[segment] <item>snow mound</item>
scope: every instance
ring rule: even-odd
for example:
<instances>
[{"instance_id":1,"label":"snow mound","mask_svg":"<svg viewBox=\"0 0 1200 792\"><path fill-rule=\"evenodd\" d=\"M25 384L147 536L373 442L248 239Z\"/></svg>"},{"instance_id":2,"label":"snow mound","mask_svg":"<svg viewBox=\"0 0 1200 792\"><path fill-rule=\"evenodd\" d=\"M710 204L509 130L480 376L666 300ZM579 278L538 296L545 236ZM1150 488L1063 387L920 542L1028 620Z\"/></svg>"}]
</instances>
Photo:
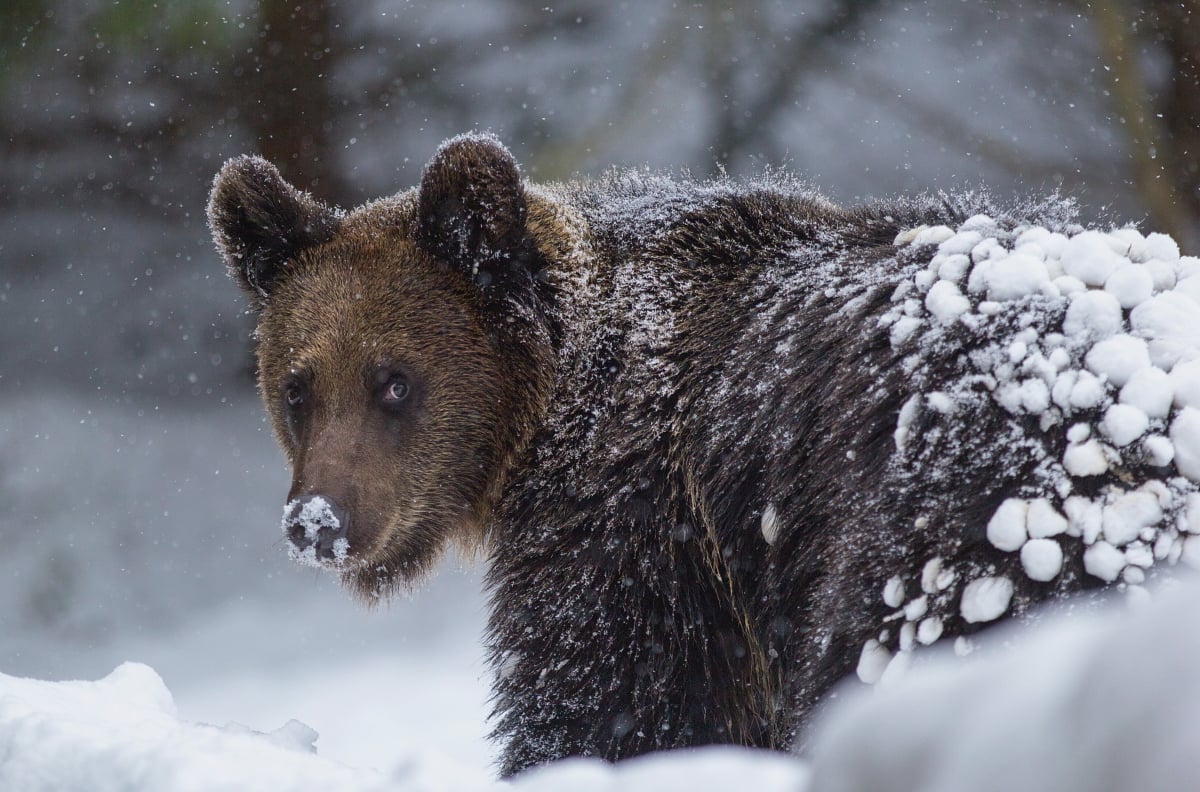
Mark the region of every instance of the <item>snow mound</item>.
<instances>
[{"instance_id":1,"label":"snow mound","mask_svg":"<svg viewBox=\"0 0 1200 792\"><path fill-rule=\"evenodd\" d=\"M1035 790L1074 790L1189 789L1200 775L1200 676L1194 667L1200 652L1200 623L1194 617L1200 586L1191 579L1162 592L1147 606L1119 613L1107 610L1084 617L1077 613L1053 616L1034 628L1004 629L986 639L994 650L965 663L947 652L934 652L899 682L880 689L843 688L841 699L813 729L812 789L830 792L887 790L891 792L1031 792Z\"/></svg>"},{"instance_id":2,"label":"snow mound","mask_svg":"<svg viewBox=\"0 0 1200 792\"><path fill-rule=\"evenodd\" d=\"M221 727L179 721L171 695L155 671L143 664L126 663L96 682L47 682L0 675L0 745L5 746L5 760L0 763L0 788L7 790L73 789L102 790L151 789L168 791L269 789L286 790L373 790L386 788L384 777L374 771L354 770L312 754L316 733L295 721L270 734L259 734L239 726Z\"/></svg>"},{"instance_id":3,"label":"snow mound","mask_svg":"<svg viewBox=\"0 0 1200 792\"><path fill-rule=\"evenodd\" d=\"M709 790L772 792L803 792L808 786L808 768L800 759L781 753L725 746L712 746L701 748L651 754L612 765L596 759L567 759L538 768L518 776L514 784L496 787L522 792L637 792L702 792Z\"/></svg>"},{"instance_id":4,"label":"snow mound","mask_svg":"<svg viewBox=\"0 0 1200 792\"><path fill-rule=\"evenodd\" d=\"M13 792L36 792L40 790L154 790L158 792L207 792L269 790L276 792L406 790L425 792L487 790L575 790L582 792L681 790L687 791L755 789L767 792L802 792L807 783L807 767L801 760L782 754L730 747L717 747L652 755L612 766L597 760L571 759L534 770L504 784L483 771L421 754L404 755L398 745L397 767L389 776L373 770L351 768L316 754L317 732L295 720L266 735L235 724L220 727L178 720L172 696L154 670L142 664L126 663L98 682L50 682L0 675L0 789Z\"/></svg>"}]
</instances>

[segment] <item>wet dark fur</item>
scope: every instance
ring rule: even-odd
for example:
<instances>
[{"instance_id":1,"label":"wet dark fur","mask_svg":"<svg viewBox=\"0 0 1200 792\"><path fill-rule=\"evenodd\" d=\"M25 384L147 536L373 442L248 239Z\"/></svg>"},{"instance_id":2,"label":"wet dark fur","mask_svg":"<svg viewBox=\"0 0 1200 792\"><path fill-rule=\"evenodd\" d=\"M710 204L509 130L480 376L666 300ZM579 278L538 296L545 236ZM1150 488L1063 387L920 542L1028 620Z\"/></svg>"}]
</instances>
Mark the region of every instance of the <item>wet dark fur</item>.
<instances>
[{"instance_id":1,"label":"wet dark fur","mask_svg":"<svg viewBox=\"0 0 1200 792\"><path fill-rule=\"evenodd\" d=\"M854 668L862 645L887 615L878 593L900 562L910 568L931 547L949 548L983 539L967 536L1021 480L990 459L969 460L970 497L946 498L930 509L931 492L890 469L896 415L911 391L877 316L887 308L896 280L861 281L870 264L896 256L892 241L902 227L961 219L962 214L940 203L882 205L846 212L770 184L697 196L681 185L662 192L620 180L599 187L586 203L601 274L618 266L643 269L664 287L653 300L670 306L679 326L670 346L655 350L630 339L629 306L605 283L584 324L606 328L592 346L580 350L551 401L551 428L536 436L533 456L515 473L495 522L490 580L495 598L490 644L501 673L497 686L498 733L507 739L505 772L565 755L586 754L617 758L663 748L724 742L784 748L820 694ZM782 293L755 284L834 256L839 266L818 291ZM657 226L629 234L628 217L606 215L608 206L647 202L668 206L675 200L687 205ZM780 537L774 548L764 542L759 525L768 502L779 509ZM919 512L931 516L937 533L917 540L902 535ZM861 304L839 316L847 296L826 297L822 289L848 284ZM788 338L795 342L786 377L771 349ZM645 362L657 356L674 364L676 375L665 380Z\"/></svg>"},{"instance_id":2,"label":"wet dark fur","mask_svg":"<svg viewBox=\"0 0 1200 792\"><path fill-rule=\"evenodd\" d=\"M839 209L783 178L748 185L688 183L628 175L554 189L536 214L508 156L492 139L471 136L444 149L415 197L365 208L374 219L362 231L415 242L422 255L388 265L436 271L483 333L477 353L501 360L492 420L506 422L483 460L444 461L443 474L471 481L472 513L487 546L492 607L487 643L496 669L495 714L504 774L569 754L621 758L659 749L718 742L784 749L829 686L853 670L864 640L875 634L887 611L879 595L886 578L941 554L1007 569L1013 562L988 546L982 528L1000 500L1016 491L1037 462L1034 450L988 443L1011 418L995 408L972 417L979 440L953 447L957 484L922 477L922 443L940 443L938 432L921 432L906 466L894 464L893 431L901 404L920 388L878 322L898 281L928 261L928 251L894 248L897 232L924 223L954 223L980 208L930 200ZM251 222L262 198L238 210L241 181L219 181L214 196L216 237L244 285L263 295L286 278L289 256L317 269L334 216L291 206L265 225L288 241L264 243ZM281 425L273 378L287 366L287 311L277 314L260 348L268 407ZM1018 576L1015 610L1080 583L1076 567L1049 585ZM426 569L434 555L425 545L420 558L385 558L377 592ZM402 323L410 305L383 290L358 308L365 317L386 312ZM778 510L779 540L768 546L759 527L768 503ZM928 362L923 377L949 376L963 365L955 356ZM561 201L587 225L583 241L552 210ZM360 570L351 584L370 592L370 572ZM461 382L477 375L472 363L451 372ZM972 631L962 623L946 625L948 636ZM346 475L371 478L376 468L365 466ZM422 355L424 347L411 345L395 354ZM452 536L451 521L428 528ZM412 464L383 454L381 464ZM382 266L368 255L354 266Z\"/></svg>"}]
</instances>

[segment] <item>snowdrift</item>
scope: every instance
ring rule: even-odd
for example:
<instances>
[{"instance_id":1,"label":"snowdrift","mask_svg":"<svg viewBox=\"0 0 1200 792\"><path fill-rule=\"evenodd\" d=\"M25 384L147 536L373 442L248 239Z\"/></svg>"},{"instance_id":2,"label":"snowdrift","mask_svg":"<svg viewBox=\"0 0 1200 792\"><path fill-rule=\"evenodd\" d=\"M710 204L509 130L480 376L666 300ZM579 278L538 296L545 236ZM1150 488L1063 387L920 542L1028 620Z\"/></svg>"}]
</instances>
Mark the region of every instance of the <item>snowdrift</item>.
<instances>
[{"instance_id":1,"label":"snowdrift","mask_svg":"<svg viewBox=\"0 0 1200 792\"><path fill-rule=\"evenodd\" d=\"M220 727L178 719L171 694L153 668L137 663L124 663L105 678L92 682L47 682L0 675L0 789L12 792L50 790L197 792L272 790L276 792L371 792L378 790L425 792L491 790L607 792L611 790L662 790L752 789L767 792L793 792L804 787L807 772L803 762L785 755L725 747L651 756L614 766L596 760L572 759L525 774L514 784L501 783L485 769L448 763L444 758L409 751L397 744L396 766L390 774L343 765L315 754L316 731L294 720L267 734L233 724Z\"/></svg>"},{"instance_id":2,"label":"snowdrift","mask_svg":"<svg viewBox=\"0 0 1200 792\"><path fill-rule=\"evenodd\" d=\"M1066 613L1078 604L1060 603L1058 612L1032 628L1006 627L984 636L980 653L965 660L945 650L912 668L897 684L883 684L873 691L852 691L815 727L811 792L885 791L890 792L1025 792L1195 789L1200 777L1200 634L1200 584L1189 578L1186 582L1168 581L1155 592L1153 602L1125 607L1117 596L1104 608L1090 614Z\"/></svg>"},{"instance_id":3,"label":"snowdrift","mask_svg":"<svg viewBox=\"0 0 1200 792\"><path fill-rule=\"evenodd\" d=\"M1151 602L1132 608L1118 601L1089 615L1052 614L1034 627L995 630L970 659L930 650L901 679L869 689L850 682L812 734L812 764L785 755L724 747L652 755L613 766L596 760L570 759L526 773L510 784L496 781L488 771L396 745L396 764L389 774L346 766L315 754L316 732L294 720L267 734L235 725L215 726L181 720L163 680L145 664L125 663L100 681L47 682L0 675L0 790L156 790L163 792L202 790L492 790L761 790L765 792L998 791L1188 789L1200 775L1200 670L1199 584L1191 580L1159 587Z\"/></svg>"}]
</instances>

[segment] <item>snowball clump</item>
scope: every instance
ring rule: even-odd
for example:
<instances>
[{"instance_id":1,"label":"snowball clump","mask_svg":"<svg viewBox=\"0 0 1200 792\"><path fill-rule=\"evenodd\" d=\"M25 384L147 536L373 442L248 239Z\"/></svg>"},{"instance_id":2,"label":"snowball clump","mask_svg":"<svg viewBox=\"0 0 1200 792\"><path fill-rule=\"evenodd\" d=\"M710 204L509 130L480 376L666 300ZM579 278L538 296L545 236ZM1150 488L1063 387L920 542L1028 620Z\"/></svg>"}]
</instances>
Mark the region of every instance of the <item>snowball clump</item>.
<instances>
[{"instance_id":1,"label":"snowball clump","mask_svg":"<svg viewBox=\"0 0 1200 792\"><path fill-rule=\"evenodd\" d=\"M897 456L912 453L921 416L933 410L945 419L970 400L984 398L1009 416L1014 439L1032 437L1051 452L1022 491L999 502L981 530L990 544L1013 562L988 568L961 568L930 558L917 581L902 575L889 579L881 595L891 612L880 633L863 647L858 676L866 681L886 683L892 669L907 667L913 646L937 641L948 617L975 624L996 620L1014 608L1018 589L1059 584L1071 558L1084 574L1116 586L1134 600L1146 597L1145 582L1160 566L1183 562L1200 567L1200 258L1184 256L1170 237L1125 228L1107 232L1070 227L1062 231L1032 226L1008 227L986 215L975 215L955 229L944 225L902 232L894 242L916 266L892 293L893 307L880 320L894 346L914 368L925 358L959 351L969 363L960 380L927 393L910 394L899 414L895 434ZM971 651L971 639L959 636L955 648L961 654Z\"/></svg>"}]
</instances>

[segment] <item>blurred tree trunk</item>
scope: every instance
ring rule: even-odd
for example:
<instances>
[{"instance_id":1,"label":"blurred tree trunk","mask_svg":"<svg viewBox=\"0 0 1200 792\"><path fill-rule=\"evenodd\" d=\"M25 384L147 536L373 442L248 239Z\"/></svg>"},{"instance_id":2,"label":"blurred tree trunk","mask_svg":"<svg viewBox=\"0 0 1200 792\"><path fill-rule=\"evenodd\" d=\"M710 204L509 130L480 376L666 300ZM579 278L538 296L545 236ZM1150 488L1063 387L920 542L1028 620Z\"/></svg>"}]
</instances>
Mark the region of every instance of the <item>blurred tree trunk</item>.
<instances>
[{"instance_id":1,"label":"blurred tree trunk","mask_svg":"<svg viewBox=\"0 0 1200 792\"><path fill-rule=\"evenodd\" d=\"M1175 179L1166 150L1164 132L1144 78L1137 45L1137 31L1118 0L1093 0L1091 7L1103 61L1111 76L1111 92L1114 110L1125 131L1132 162L1132 178L1143 205L1148 209L1153 229L1168 233L1181 243L1190 244L1193 231L1175 187Z\"/></svg>"},{"instance_id":2,"label":"blurred tree trunk","mask_svg":"<svg viewBox=\"0 0 1200 792\"><path fill-rule=\"evenodd\" d=\"M1166 153L1172 165L1176 190L1192 228L1192 245L1198 244L1200 233L1200 2L1196 0L1159 0L1155 4L1154 32L1165 48L1170 60L1169 85L1157 105L1164 121ZM1196 253L1200 251L1194 247L1189 252Z\"/></svg>"},{"instance_id":3,"label":"blurred tree trunk","mask_svg":"<svg viewBox=\"0 0 1200 792\"><path fill-rule=\"evenodd\" d=\"M864 34L874 20L873 14L884 4L881 0L836 0L825 7L822 15L786 36L777 50L760 42L772 43L780 32L767 26L757 32L755 40L737 39L748 31L733 28L736 19L734 8L744 14L758 7L765 20L766 14L761 3L732 3L727 0L709 0L709 74L713 83L714 123L710 147L716 161L722 165L751 156L757 148L771 160L772 128L780 116L792 110L818 74L835 63L851 41ZM738 85L739 72L745 72L748 66L733 54L752 52L757 48L762 50L763 80L754 80L754 90Z\"/></svg>"},{"instance_id":4,"label":"blurred tree trunk","mask_svg":"<svg viewBox=\"0 0 1200 792\"><path fill-rule=\"evenodd\" d=\"M259 32L249 66L242 69L245 76L234 88L243 94L244 118L253 132L259 153L275 164L290 182L322 198L345 206L352 198L334 160L334 136L339 106L331 87L332 74L342 54L335 32L338 16L335 4L326 0L261 0L259 7Z\"/></svg>"}]
</instances>

